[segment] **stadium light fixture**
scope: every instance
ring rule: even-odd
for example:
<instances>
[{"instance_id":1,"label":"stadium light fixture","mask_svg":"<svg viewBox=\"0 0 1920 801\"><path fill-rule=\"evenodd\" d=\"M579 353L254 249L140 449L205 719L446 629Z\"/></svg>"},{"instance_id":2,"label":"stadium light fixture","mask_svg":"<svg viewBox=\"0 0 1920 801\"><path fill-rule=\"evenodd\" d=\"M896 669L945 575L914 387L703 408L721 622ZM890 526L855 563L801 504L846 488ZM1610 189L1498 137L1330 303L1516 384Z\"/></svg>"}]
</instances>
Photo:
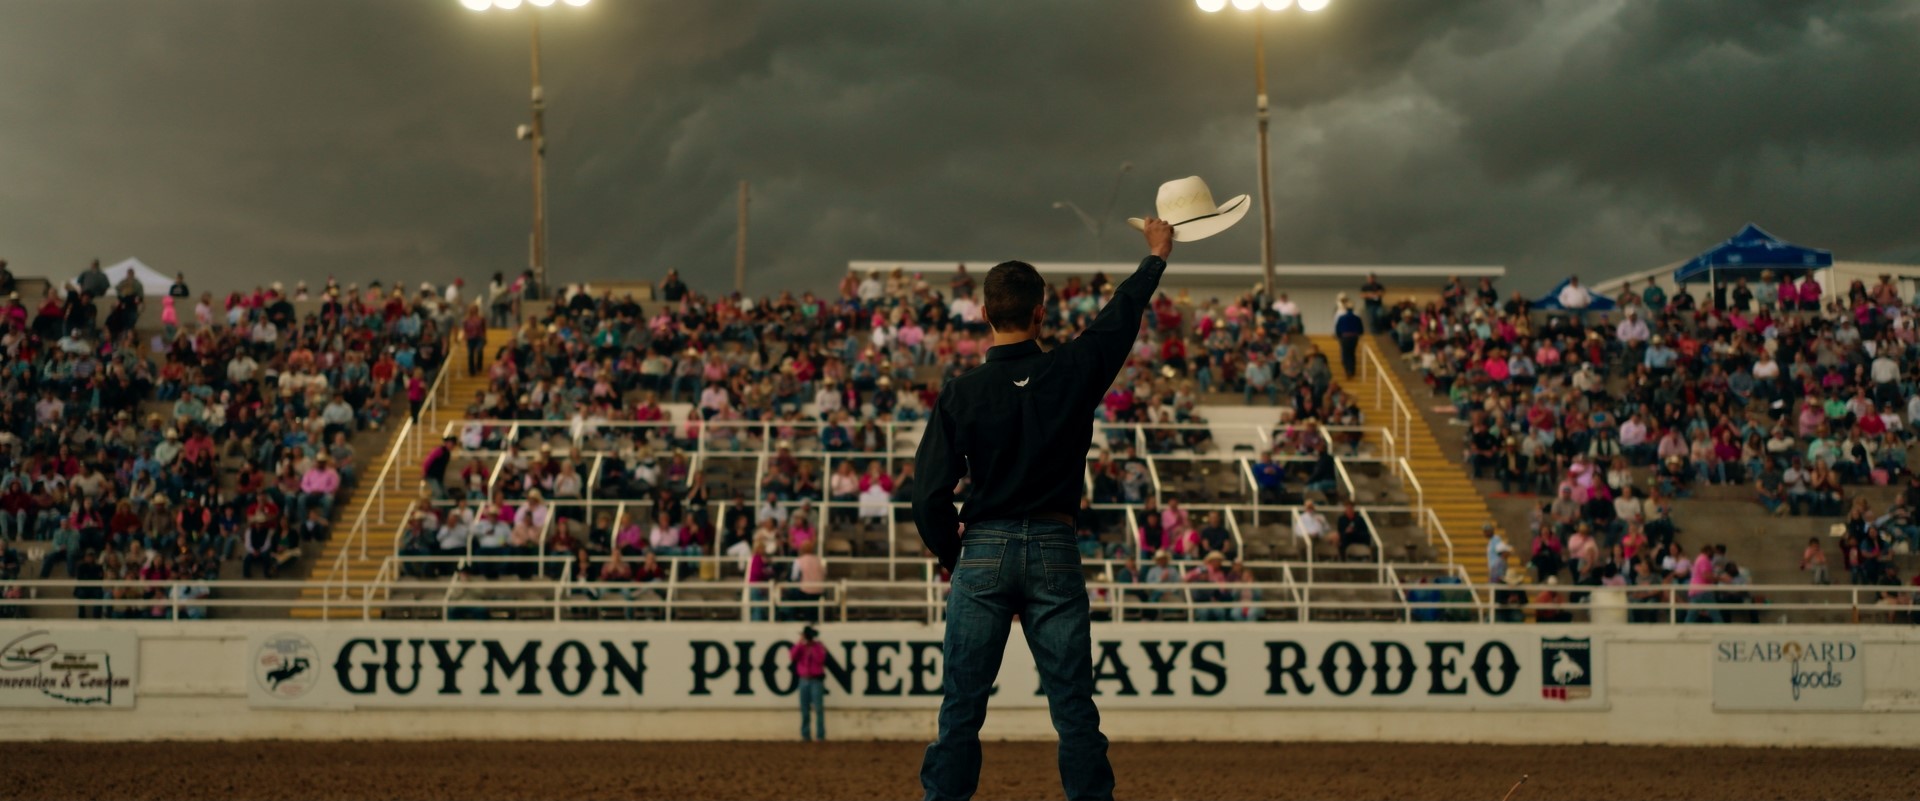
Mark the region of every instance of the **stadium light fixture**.
<instances>
[{"instance_id":1,"label":"stadium light fixture","mask_svg":"<svg viewBox=\"0 0 1920 801\"><path fill-rule=\"evenodd\" d=\"M1271 210L1270 175L1268 152L1269 109L1265 75L1264 20L1259 18L1254 24L1255 36L1256 109L1261 228L1261 254L1265 294L1269 301L1274 295L1273 214ZM1296 4L1296 0L1231 0L1232 6L1243 11L1252 11L1263 8L1269 11L1283 11ZM1308 13L1317 12L1327 7L1331 0L1297 0L1298 9ZM1229 0L1195 0L1201 11L1210 13L1222 10Z\"/></svg>"},{"instance_id":2,"label":"stadium light fixture","mask_svg":"<svg viewBox=\"0 0 1920 801\"><path fill-rule=\"evenodd\" d=\"M542 288L547 287L547 235L544 158L545 154L544 93L540 76L540 13L529 13L528 17L530 30L531 54L531 124L518 126L516 136L519 140L529 142L533 166L533 215L529 254L529 264L537 285ZM556 0L460 0L461 5L475 11L484 11L492 7L505 11L517 9L524 3L531 5L536 12L556 5ZM587 4L590 0L565 0L567 5L578 8Z\"/></svg>"}]
</instances>

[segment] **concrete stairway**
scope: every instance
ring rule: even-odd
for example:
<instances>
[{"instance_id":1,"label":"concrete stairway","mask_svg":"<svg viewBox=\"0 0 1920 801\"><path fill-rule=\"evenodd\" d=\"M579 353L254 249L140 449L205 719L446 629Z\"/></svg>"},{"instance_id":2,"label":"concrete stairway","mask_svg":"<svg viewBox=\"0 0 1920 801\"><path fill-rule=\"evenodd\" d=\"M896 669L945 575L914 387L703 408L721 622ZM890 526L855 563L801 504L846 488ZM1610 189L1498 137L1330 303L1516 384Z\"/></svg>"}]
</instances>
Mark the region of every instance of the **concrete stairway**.
<instances>
[{"instance_id":1,"label":"concrete stairway","mask_svg":"<svg viewBox=\"0 0 1920 801\"><path fill-rule=\"evenodd\" d=\"M404 444L398 433L405 421L404 400L396 399L394 412L385 428L384 448L363 466L364 473L349 495L337 501L333 533L314 560L310 582L327 587L309 585L300 592L301 604L316 604L330 596L334 601L360 599L359 587L375 577L383 557L392 553L392 529L397 530L400 517L414 494L394 490L395 481L391 473L386 477L384 492L375 492L380 471L396 448ZM357 617L358 613L341 609L327 610L314 606L300 606L290 611L295 619L319 619ZM367 521L366 559L359 558L360 548L352 533L354 525L364 514ZM396 461L392 469L399 472L406 466ZM378 522L384 512L386 525ZM408 485L403 476L401 486Z\"/></svg>"},{"instance_id":2,"label":"concrete stairway","mask_svg":"<svg viewBox=\"0 0 1920 801\"><path fill-rule=\"evenodd\" d=\"M1453 560L1465 567L1477 583L1490 580L1481 527L1491 521L1501 531L1482 495L1455 454L1450 454L1430 425L1430 419L1406 384L1407 376L1394 367L1401 361L1396 353L1382 350L1376 337L1362 337L1360 348L1373 354L1386 368L1378 383L1363 352L1356 380L1342 382L1343 386L1358 399L1371 425L1391 425L1394 418L1392 393L1397 392L1411 411L1411 434L1400 447L1423 493L1424 503L1434 511L1454 548ZM1330 336L1310 337L1329 357L1339 377L1337 340ZM1413 487L1405 487L1406 494L1412 496ZM1388 387L1384 394L1375 386Z\"/></svg>"},{"instance_id":3,"label":"concrete stairway","mask_svg":"<svg viewBox=\"0 0 1920 801\"><path fill-rule=\"evenodd\" d=\"M397 399L387 427L390 432L378 456L367 461L363 480L357 482L351 496L336 504L335 533L316 560L312 580L328 588L310 587L302 591L302 602L315 605L330 592L335 600L361 601L363 587L377 578L384 561L398 551L397 541L408 507L420 498L421 462L438 441L447 424L462 419L476 392L487 388L486 374L467 376L464 345L455 346L436 400L404 439L396 435L406 419L407 409L404 399ZM291 610L296 619L358 618L361 611L349 607L329 611L313 606ZM489 340L490 352L508 341L513 333L509 329L490 329ZM351 535L355 523L364 514L366 521L364 557L360 543ZM390 457L393 463L382 491L376 491L376 478Z\"/></svg>"}]
</instances>

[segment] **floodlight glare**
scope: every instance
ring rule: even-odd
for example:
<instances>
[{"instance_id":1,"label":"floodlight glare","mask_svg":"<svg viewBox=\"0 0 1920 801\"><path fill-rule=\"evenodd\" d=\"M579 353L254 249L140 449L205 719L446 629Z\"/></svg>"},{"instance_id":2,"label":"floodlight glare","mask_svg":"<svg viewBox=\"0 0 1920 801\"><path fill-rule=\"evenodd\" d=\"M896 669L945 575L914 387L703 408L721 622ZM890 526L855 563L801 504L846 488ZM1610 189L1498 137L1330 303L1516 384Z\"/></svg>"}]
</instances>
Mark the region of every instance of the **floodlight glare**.
<instances>
[{"instance_id":1,"label":"floodlight glare","mask_svg":"<svg viewBox=\"0 0 1920 801\"><path fill-rule=\"evenodd\" d=\"M1255 9L1261 4L1261 0L1231 0L1235 8L1243 11Z\"/></svg>"},{"instance_id":2,"label":"floodlight glare","mask_svg":"<svg viewBox=\"0 0 1920 801\"><path fill-rule=\"evenodd\" d=\"M544 7L551 6L556 0L528 0L533 6Z\"/></svg>"},{"instance_id":3,"label":"floodlight glare","mask_svg":"<svg viewBox=\"0 0 1920 801\"><path fill-rule=\"evenodd\" d=\"M1327 7L1330 0L1299 0L1299 6L1302 11L1309 12L1317 12Z\"/></svg>"},{"instance_id":4,"label":"floodlight glare","mask_svg":"<svg viewBox=\"0 0 1920 801\"><path fill-rule=\"evenodd\" d=\"M485 11L491 7L491 0L461 0L461 4L469 10L478 11Z\"/></svg>"},{"instance_id":5,"label":"floodlight glare","mask_svg":"<svg viewBox=\"0 0 1920 801\"><path fill-rule=\"evenodd\" d=\"M1274 11L1282 11L1292 5L1293 0L1264 0L1264 4L1267 9Z\"/></svg>"},{"instance_id":6,"label":"floodlight glare","mask_svg":"<svg viewBox=\"0 0 1920 801\"><path fill-rule=\"evenodd\" d=\"M1197 0L1197 5L1202 11L1210 13L1222 10L1226 4L1226 0Z\"/></svg>"},{"instance_id":7,"label":"floodlight glare","mask_svg":"<svg viewBox=\"0 0 1920 801\"><path fill-rule=\"evenodd\" d=\"M493 0L495 7L504 10L513 10L521 5L522 0Z\"/></svg>"},{"instance_id":8,"label":"floodlight glare","mask_svg":"<svg viewBox=\"0 0 1920 801\"><path fill-rule=\"evenodd\" d=\"M579 7L587 5L590 0L565 0L568 5Z\"/></svg>"}]
</instances>

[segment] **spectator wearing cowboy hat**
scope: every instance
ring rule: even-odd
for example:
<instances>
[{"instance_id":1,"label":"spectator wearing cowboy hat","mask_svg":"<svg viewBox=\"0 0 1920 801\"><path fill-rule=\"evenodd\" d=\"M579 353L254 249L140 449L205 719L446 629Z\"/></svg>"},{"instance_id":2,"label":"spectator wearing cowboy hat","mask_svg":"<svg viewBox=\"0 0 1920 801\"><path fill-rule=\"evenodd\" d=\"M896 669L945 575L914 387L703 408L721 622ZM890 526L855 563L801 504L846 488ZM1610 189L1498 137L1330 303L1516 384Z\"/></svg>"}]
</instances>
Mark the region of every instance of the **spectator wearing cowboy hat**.
<instances>
[{"instance_id":1,"label":"spectator wearing cowboy hat","mask_svg":"<svg viewBox=\"0 0 1920 801\"><path fill-rule=\"evenodd\" d=\"M818 630L809 624L801 629L801 640L790 648L789 656L796 681L800 712L802 742L823 741L827 738L824 714L826 648L818 639Z\"/></svg>"},{"instance_id":2,"label":"spectator wearing cowboy hat","mask_svg":"<svg viewBox=\"0 0 1920 801\"><path fill-rule=\"evenodd\" d=\"M1193 619L1200 621L1223 621L1228 619L1230 610L1218 604L1235 600L1238 592L1229 588L1232 578L1225 566L1225 555L1218 550L1205 554L1201 565L1188 571L1183 581L1190 586L1188 597L1195 606Z\"/></svg>"}]
</instances>

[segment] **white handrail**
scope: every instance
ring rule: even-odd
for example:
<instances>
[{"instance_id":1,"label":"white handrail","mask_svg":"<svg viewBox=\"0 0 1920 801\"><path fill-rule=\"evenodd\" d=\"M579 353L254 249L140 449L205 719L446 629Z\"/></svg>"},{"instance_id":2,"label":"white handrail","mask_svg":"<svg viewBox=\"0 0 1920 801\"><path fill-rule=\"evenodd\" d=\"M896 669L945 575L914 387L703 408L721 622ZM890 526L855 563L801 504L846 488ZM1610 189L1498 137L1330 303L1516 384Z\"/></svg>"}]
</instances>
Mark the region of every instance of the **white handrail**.
<instances>
[{"instance_id":1,"label":"white handrail","mask_svg":"<svg viewBox=\"0 0 1920 801\"><path fill-rule=\"evenodd\" d=\"M1373 368L1373 380L1377 395L1383 387L1388 398L1392 398L1392 428L1401 432L1400 441L1405 443L1409 449L1413 444L1413 408L1400 391L1400 382L1386 376L1386 365L1380 361L1379 348L1370 340L1361 343L1359 351L1367 356L1367 367Z\"/></svg>"},{"instance_id":2,"label":"white handrail","mask_svg":"<svg viewBox=\"0 0 1920 801\"><path fill-rule=\"evenodd\" d=\"M1430 521L1429 536L1429 545L1433 544L1433 538L1437 535L1444 552L1445 558L1448 563L1458 564L1453 543L1437 513L1433 508L1429 507L1424 510Z\"/></svg>"},{"instance_id":3,"label":"white handrail","mask_svg":"<svg viewBox=\"0 0 1920 801\"><path fill-rule=\"evenodd\" d=\"M1251 468L1252 460L1243 458L1239 460L1243 475L1248 485L1249 497L1252 501L1253 523L1257 527L1260 523L1259 517L1261 500L1257 478Z\"/></svg>"},{"instance_id":4,"label":"white handrail","mask_svg":"<svg viewBox=\"0 0 1920 801\"><path fill-rule=\"evenodd\" d=\"M1153 489L1153 495L1156 501L1164 501L1162 482L1154 459L1149 451L1143 447L1137 452L1145 460L1148 472Z\"/></svg>"},{"instance_id":5,"label":"white handrail","mask_svg":"<svg viewBox=\"0 0 1920 801\"><path fill-rule=\"evenodd\" d=\"M1384 543L1378 532L1378 527L1373 521L1370 513L1359 510L1358 514L1363 524L1367 527L1373 555L1373 561L1377 570L1384 570L1387 564ZM1343 545L1341 555L1344 561L1345 556Z\"/></svg>"},{"instance_id":6,"label":"white handrail","mask_svg":"<svg viewBox=\"0 0 1920 801\"><path fill-rule=\"evenodd\" d=\"M393 470L398 456L404 451L408 451L409 437L425 424L416 424L411 415L398 431L381 469L373 481L367 484L367 495L361 502L361 507L332 565L329 579L337 576L340 580L340 597L344 600L347 596L349 556L357 546L359 559L367 559L368 522L367 517L369 509L378 509L377 523L385 524L383 503L387 480L390 474L395 484L394 490L400 489L401 477ZM443 391L442 386L453 368L450 362L443 362L427 392L419 414L422 420L437 408L436 403ZM331 579L322 590L322 594L330 594ZM418 457L417 447L411 450L414 457Z\"/></svg>"},{"instance_id":7,"label":"white handrail","mask_svg":"<svg viewBox=\"0 0 1920 801\"><path fill-rule=\"evenodd\" d=\"M745 584L731 581L680 582L680 562L710 560L714 557L669 557L664 599L618 599L625 591L647 589L643 583L574 581L571 559L555 556L545 561L561 564L558 580L442 582L404 579L395 564L384 564L375 581L361 586L365 591L358 600L301 597L300 591L318 583L272 580L196 582L29 580L0 582L0 588L24 587L27 596L0 605L20 608L91 606L144 609L167 607L166 618L183 619L195 610L257 610L275 616L288 607L320 610L357 609L361 620L398 611L438 610L444 617L454 589L511 594L514 598L470 598L460 601L466 607L545 610L557 620L571 607L663 607L670 620L676 611L730 608L744 612ZM1270 611L1293 611L1306 620L1315 610L1373 612L1383 620L1406 620L1411 610L1461 611L1490 620L1531 610L1585 611L1598 608L1572 597L1627 593L1614 612L1660 613L1648 622L1679 622L1689 610L1765 615L1765 623L1879 623L1882 615L1907 614L1913 607L1877 603L1881 592L1905 593L1908 588L1817 585L1716 585L1711 600L1694 601L1691 586L1667 584L1623 587L1410 583L1405 574L1426 566L1391 566L1379 582L1298 582L1291 573L1297 562L1248 563L1248 569L1277 573L1279 580L1229 585L1263 591L1263 598L1250 604ZM947 585L928 575L915 580L887 581L830 580L826 583L834 603L783 601L770 583L768 600L750 604L777 613L786 608L891 608L915 610L910 619L938 620ZM1127 592L1163 586L1089 580L1089 589L1106 595L1094 604L1104 609L1149 608L1192 611L1249 605L1243 601L1190 601L1177 591L1159 602L1126 598ZM75 599L70 594L79 589L158 591L166 597ZM1467 592L1467 600L1413 600L1409 594L1416 589ZM280 589L286 596L226 598L219 593L234 589ZM1378 593L1378 599L1316 600L1316 592ZM440 599L395 598L393 590L440 589ZM204 585L214 594L193 600L179 598L178 588ZM571 598L572 590L601 590L600 600ZM1527 595L1525 607L1503 602L1501 593ZM1542 600L1535 593L1561 593L1561 600ZM1791 620L1793 613L1814 614L1814 620ZM713 590L735 597L712 601ZM1641 600L1631 596L1650 593L1657 597ZM481 559L513 561L512 557Z\"/></svg>"},{"instance_id":8,"label":"white handrail","mask_svg":"<svg viewBox=\"0 0 1920 801\"><path fill-rule=\"evenodd\" d=\"M1401 432L1400 441L1405 443L1410 450L1414 440L1412 430L1414 415L1410 402L1402 393L1398 381L1387 377L1387 369L1381 359L1377 347L1371 340L1363 341L1360 351L1364 354L1367 363L1374 371L1376 393L1383 387L1387 389L1392 402L1392 423L1391 427Z\"/></svg>"},{"instance_id":9,"label":"white handrail","mask_svg":"<svg viewBox=\"0 0 1920 801\"><path fill-rule=\"evenodd\" d=\"M1414 508L1422 510L1428 509L1424 496L1424 489L1407 460L1403 457L1396 461L1402 480L1411 485L1413 492Z\"/></svg>"},{"instance_id":10,"label":"white handrail","mask_svg":"<svg viewBox=\"0 0 1920 801\"><path fill-rule=\"evenodd\" d=\"M1222 513L1222 517L1225 521L1233 539L1235 560L1244 560L1245 554L1245 542L1235 515Z\"/></svg>"},{"instance_id":11,"label":"white handrail","mask_svg":"<svg viewBox=\"0 0 1920 801\"><path fill-rule=\"evenodd\" d=\"M410 419L403 424L383 466L372 482L367 484L368 494L362 501L360 510L353 524L349 529L333 564L328 578L324 583L323 594L332 594L333 577L339 579L339 596L344 600L347 590L347 577L349 557L357 544L362 559L366 558L366 542L369 522L368 514L371 509L380 509L379 522L384 523L384 508L380 502L384 496L386 480L392 471L402 443L413 425Z\"/></svg>"},{"instance_id":12,"label":"white handrail","mask_svg":"<svg viewBox=\"0 0 1920 801\"><path fill-rule=\"evenodd\" d=\"M1344 491L1344 497L1349 500L1355 500L1356 494L1354 484L1343 460L1336 458L1334 460L1336 474L1339 478Z\"/></svg>"}]
</instances>

